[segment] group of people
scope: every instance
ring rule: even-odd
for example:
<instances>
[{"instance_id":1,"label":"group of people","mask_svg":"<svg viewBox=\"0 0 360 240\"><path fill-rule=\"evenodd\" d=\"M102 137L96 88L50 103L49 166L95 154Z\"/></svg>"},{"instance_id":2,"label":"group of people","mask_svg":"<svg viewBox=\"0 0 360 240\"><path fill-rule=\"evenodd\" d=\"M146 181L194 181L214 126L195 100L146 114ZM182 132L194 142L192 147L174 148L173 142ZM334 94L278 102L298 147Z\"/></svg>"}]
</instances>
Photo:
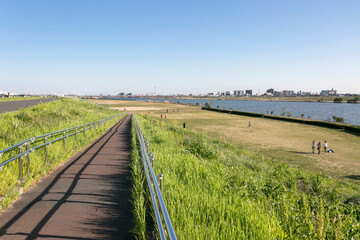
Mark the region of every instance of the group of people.
<instances>
[{"instance_id":1,"label":"group of people","mask_svg":"<svg viewBox=\"0 0 360 240\"><path fill-rule=\"evenodd\" d=\"M324 155L327 151L328 145L327 141L324 141L324 142L322 145L321 142L318 142L316 145L315 139L312 143L312 151L313 155L315 152L315 148L317 148L318 152L319 155L321 153L321 149L323 146L324 150Z\"/></svg>"}]
</instances>

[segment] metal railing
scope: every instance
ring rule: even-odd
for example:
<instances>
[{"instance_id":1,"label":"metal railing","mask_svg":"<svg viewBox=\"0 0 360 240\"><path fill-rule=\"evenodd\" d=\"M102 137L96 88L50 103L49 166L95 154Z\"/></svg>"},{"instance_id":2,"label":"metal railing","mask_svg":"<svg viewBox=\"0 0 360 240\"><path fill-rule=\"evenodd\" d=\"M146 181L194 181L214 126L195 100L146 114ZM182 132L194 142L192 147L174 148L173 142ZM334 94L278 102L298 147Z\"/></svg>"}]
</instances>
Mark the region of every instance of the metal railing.
<instances>
[{"instance_id":1,"label":"metal railing","mask_svg":"<svg viewBox=\"0 0 360 240\"><path fill-rule=\"evenodd\" d=\"M140 145L141 153L143 165L145 172L146 178L150 193L155 214L156 221L160 237L161 240L165 239L176 240L177 238L170 218L163 198L161 192L163 185L162 178L163 180L163 174L158 174L156 177L152 167L154 162L154 157L152 153L148 152L149 148L149 141L145 138L134 114L133 116L137 135ZM165 223L167 234L163 226Z\"/></svg>"},{"instance_id":2,"label":"metal railing","mask_svg":"<svg viewBox=\"0 0 360 240\"><path fill-rule=\"evenodd\" d=\"M1 163L0 164L0 172L4 166L18 159L19 159L19 180L23 182L23 159L26 155L27 159L27 175L29 178L30 170L30 154L36 150L44 147L45 160L48 164L47 147L53 143L58 141L63 140L63 144L64 152L66 152L66 139L69 137L74 136L76 141L76 147L78 147L78 143L77 138L78 134L83 133L85 139L87 129L88 130L95 129L99 126L110 120L125 114L123 113L117 115L101 119L101 120L85 124L62 130L46 134L28 139L6 148L0 151L0 159L4 153L18 149L18 153L16 155ZM23 151L23 147L27 147L25 151Z\"/></svg>"}]
</instances>

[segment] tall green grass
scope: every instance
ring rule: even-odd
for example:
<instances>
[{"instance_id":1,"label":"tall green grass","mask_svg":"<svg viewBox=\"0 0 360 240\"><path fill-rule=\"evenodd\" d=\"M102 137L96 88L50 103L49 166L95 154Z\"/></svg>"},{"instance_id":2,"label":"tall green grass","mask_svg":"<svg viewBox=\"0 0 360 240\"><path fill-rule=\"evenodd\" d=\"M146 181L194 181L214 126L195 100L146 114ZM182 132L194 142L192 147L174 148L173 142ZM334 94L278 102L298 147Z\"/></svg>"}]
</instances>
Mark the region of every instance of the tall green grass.
<instances>
[{"instance_id":1,"label":"tall green grass","mask_svg":"<svg viewBox=\"0 0 360 240\"><path fill-rule=\"evenodd\" d=\"M150 149L155 155L154 172L164 174L164 188L163 193L178 239L360 239L360 197L354 185L335 180L326 175L309 173L299 169L292 168L283 162L273 161L264 156L214 139L210 139L191 131L149 117L138 115L137 119L144 133L150 141Z\"/></svg>"},{"instance_id":2,"label":"tall green grass","mask_svg":"<svg viewBox=\"0 0 360 240\"><path fill-rule=\"evenodd\" d=\"M48 133L99 120L103 118L118 114L118 112L110 110L106 108L70 99L62 99L62 100L41 104L14 112L1 114L0 117L0 150L30 138ZM27 188L44 175L48 173L57 166L76 152L87 146L110 126L114 125L120 118L116 118L94 129L86 131L85 135L82 133L78 134L77 143L74 136L66 138L65 153L62 140L52 144L48 148L48 162L45 161L45 153L43 148L36 150L30 154L30 161L29 176L27 176L27 159L24 155L22 168L23 166L24 182L19 182L19 160L16 160L4 166L0 174L0 190L1 210L9 205L14 198L19 194L18 189L21 187ZM18 153L18 149L14 149L2 155L0 162L5 161ZM26 150L24 146L22 151Z\"/></svg>"},{"instance_id":3,"label":"tall green grass","mask_svg":"<svg viewBox=\"0 0 360 240\"><path fill-rule=\"evenodd\" d=\"M137 140L135 126L132 120L131 138L132 136L131 149L131 161L130 165L132 173L132 201L134 217L134 224L133 231L135 238L140 240L145 239L146 227L146 202L145 200L147 196L145 189L145 182L143 170L142 165L141 158L139 154L139 145Z\"/></svg>"}]
</instances>

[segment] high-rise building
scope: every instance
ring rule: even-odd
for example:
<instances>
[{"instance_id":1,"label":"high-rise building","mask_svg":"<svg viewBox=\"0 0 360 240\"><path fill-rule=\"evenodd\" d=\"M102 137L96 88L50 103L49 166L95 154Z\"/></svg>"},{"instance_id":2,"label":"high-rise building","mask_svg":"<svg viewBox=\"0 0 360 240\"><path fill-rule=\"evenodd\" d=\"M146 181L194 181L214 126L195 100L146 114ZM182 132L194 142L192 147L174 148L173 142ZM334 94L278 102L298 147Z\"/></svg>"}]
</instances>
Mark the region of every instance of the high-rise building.
<instances>
[{"instance_id":1,"label":"high-rise building","mask_svg":"<svg viewBox=\"0 0 360 240\"><path fill-rule=\"evenodd\" d=\"M252 96L252 90L246 90L245 93L246 96Z\"/></svg>"}]
</instances>

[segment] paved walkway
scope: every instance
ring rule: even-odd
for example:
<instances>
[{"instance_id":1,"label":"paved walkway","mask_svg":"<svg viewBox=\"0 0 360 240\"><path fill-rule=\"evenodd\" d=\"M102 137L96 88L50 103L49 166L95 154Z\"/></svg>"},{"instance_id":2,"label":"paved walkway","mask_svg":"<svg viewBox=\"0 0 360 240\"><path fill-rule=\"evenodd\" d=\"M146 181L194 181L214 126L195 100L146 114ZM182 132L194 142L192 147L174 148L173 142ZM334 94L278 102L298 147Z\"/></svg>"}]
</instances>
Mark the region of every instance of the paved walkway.
<instances>
[{"instance_id":1,"label":"paved walkway","mask_svg":"<svg viewBox=\"0 0 360 240\"><path fill-rule=\"evenodd\" d=\"M12 208L5 211L0 217L0 239L68 239L132 239L133 237L130 232L132 228L131 197L131 176L129 167L130 155L130 142L131 116L127 115L89 148L71 159L64 165L45 178L33 189L23 194L20 200L16 202Z\"/></svg>"},{"instance_id":2,"label":"paved walkway","mask_svg":"<svg viewBox=\"0 0 360 240\"><path fill-rule=\"evenodd\" d=\"M8 101L0 102L0 113L15 111L20 109L21 108L27 108L40 103L40 102L44 102L43 103L52 101L57 100L61 100L58 98L45 98L41 99L36 99L24 100Z\"/></svg>"}]
</instances>

